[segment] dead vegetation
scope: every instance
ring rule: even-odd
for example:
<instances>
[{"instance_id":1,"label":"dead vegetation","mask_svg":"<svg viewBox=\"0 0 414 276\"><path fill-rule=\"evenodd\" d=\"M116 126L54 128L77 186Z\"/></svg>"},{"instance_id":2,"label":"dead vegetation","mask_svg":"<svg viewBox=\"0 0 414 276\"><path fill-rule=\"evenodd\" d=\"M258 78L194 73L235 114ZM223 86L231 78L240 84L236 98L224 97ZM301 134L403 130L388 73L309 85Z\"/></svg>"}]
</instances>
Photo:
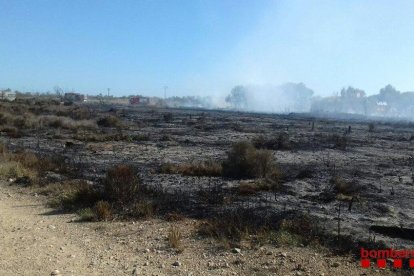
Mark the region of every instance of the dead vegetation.
<instances>
[{"instance_id":1,"label":"dead vegetation","mask_svg":"<svg viewBox=\"0 0 414 276\"><path fill-rule=\"evenodd\" d=\"M6 148L0 149L3 156L0 166L0 175L5 179L13 178L13 183L40 188L41 193L52 197L51 205L61 210L77 212L83 220L95 221L104 220L144 219L158 217L173 221L196 214L208 220L200 229L200 233L217 239L237 241L245 239L276 244L306 245L321 238L317 234L307 237L305 232L313 231L306 220L295 220L287 216L284 222L277 225L260 224L248 216L237 213L251 212L250 216L261 217L259 211L270 206L277 212L294 209L307 210L321 214L318 208L332 215L333 205L345 198L372 196L363 204L355 203L360 210L367 210L373 200L389 195L403 197L398 191L412 183L413 170L401 161L401 157L391 154L392 158L380 156L383 145L389 153L397 152L402 154L412 147L408 140L412 132L408 127L403 134L384 133L385 125L375 124L375 134L368 137L382 137L381 149L377 152L371 150L379 145L366 141L367 122L352 125L352 133L348 124L321 120L316 128L302 121L263 115L259 118L238 119L237 114L208 113L173 111L148 111L137 113L116 108L108 111L108 107L93 108L39 104L26 105L15 103L6 107L0 104L0 130L4 137L12 137L27 144L32 136L43 142L58 141L65 145L65 156L42 155L34 151L23 152L15 149L11 155ZM83 144L85 148L77 151L84 153L88 162L72 161L80 156L71 144ZM376 182L383 177L397 188L392 190L384 184L379 194ZM144 182L145 178L138 177L138 170L156 175L155 180ZM64 176L63 180L51 182L46 178L52 172ZM195 189L190 191L176 185L176 178ZM88 170L90 182L77 168L83 167ZM100 163L99 176L90 169ZM190 156L175 159L181 150ZM174 160L170 163L159 165L159 160ZM361 172L357 174L351 173L358 165ZM394 175L403 176L396 184ZM229 217L220 213L229 209ZM181 163L176 160L198 160L193 162L186 161ZM165 181L163 187L156 181ZM298 227L308 229L302 233ZM264 124L256 127L263 118ZM346 222L346 212L341 219ZM397 135L406 139L396 140ZM266 132L270 125L272 133ZM285 202L284 197L289 197L289 202ZM369 133L374 130L368 125ZM360 146L362 151L353 150ZM158 173L179 175L162 175Z\"/></svg>"},{"instance_id":2,"label":"dead vegetation","mask_svg":"<svg viewBox=\"0 0 414 276\"><path fill-rule=\"evenodd\" d=\"M224 176L237 179L246 179L257 178L265 180L273 185L277 185L280 181L281 173L278 169L274 160L274 158L271 151L265 150L258 150L250 142L238 142L233 145L231 149L227 154L227 159L222 164Z\"/></svg>"},{"instance_id":3,"label":"dead vegetation","mask_svg":"<svg viewBox=\"0 0 414 276\"><path fill-rule=\"evenodd\" d=\"M209 176L216 177L222 175L222 169L221 164L213 161L205 161L201 162L180 164L175 164L167 163L162 165L160 169L160 173L173 174L180 174L186 176Z\"/></svg>"},{"instance_id":4,"label":"dead vegetation","mask_svg":"<svg viewBox=\"0 0 414 276\"><path fill-rule=\"evenodd\" d=\"M168 240L170 247L175 249L180 252L184 251L183 250L182 243L181 244L182 236L180 229L176 226L172 225L170 229L168 235Z\"/></svg>"},{"instance_id":5,"label":"dead vegetation","mask_svg":"<svg viewBox=\"0 0 414 276\"><path fill-rule=\"evenodd\" d=\"M132 166L126 165L118 165L108 170L106 177L104 180L104 191L108 199L115 202L121 206L128 205L133 202L137 199L140 186L140 179L138 178L136 170Z\"/></svg>"},{"instance_id":6,"label":"dead vegetation","mask_svg":"<svg viewBox=\"0 0 414 276\"><path fill-rule=\"evenodd\" d=\"M252 142L255 147L259 149L280 150L291 150L294 146L293 142L291 141L288 133L282 132L283 133L279 133L276 137L272 138L268 138L264 136L259 136L254 138Z\"/></svg>"}]
</instances>

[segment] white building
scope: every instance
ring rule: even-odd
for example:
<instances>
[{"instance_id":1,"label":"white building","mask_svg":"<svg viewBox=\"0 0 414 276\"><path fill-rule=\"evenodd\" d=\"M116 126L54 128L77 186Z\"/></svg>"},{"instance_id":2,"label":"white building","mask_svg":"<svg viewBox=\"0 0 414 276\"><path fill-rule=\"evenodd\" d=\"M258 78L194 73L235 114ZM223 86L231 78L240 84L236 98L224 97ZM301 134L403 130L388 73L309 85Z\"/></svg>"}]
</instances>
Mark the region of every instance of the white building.
<instances>
[{"instance_id":1,"label":"white building","mask_svg":"<svg viewBox=\"0 0 414 276\"><path fill-rule=\"evenodd\" d=\"M16 98L16 93L9 90L3 90L2 92L1 90L0 99L3 101L14 101Z\"/></svg>"}]
</instances>

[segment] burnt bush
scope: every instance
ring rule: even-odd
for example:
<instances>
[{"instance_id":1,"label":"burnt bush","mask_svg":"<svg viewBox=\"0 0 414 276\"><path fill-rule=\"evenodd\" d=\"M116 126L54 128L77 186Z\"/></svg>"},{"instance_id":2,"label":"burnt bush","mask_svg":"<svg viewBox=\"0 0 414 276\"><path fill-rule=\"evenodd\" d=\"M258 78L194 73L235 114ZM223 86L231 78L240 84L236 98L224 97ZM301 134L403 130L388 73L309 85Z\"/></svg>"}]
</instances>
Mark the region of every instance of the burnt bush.
<instances>
[{"instance_id":1,"label":"burnt bush","mask_svg":"<svg viewBox=\"0 0 414 276\"><path fill-rule=\"evenodd\" d=\"M293 148L293 144L291 141L288 133L283 132L283 133L278 134L277 137L273 137L269 138L264 136L259 136L255 138L254 138L252 142L255 147L260 149L279 150L289 150Z\"/></svg>"},{"instance_id":2,"label":"burnt bush","mask_svg":"<svg viewBox=\"0 0 414 276\"><path fill-rule=\"evenodd\" d=\"M253 210L241 208L234 210L228 210L228 212L224 212L206 220L204 223L200 224L198 231L198 235L204 236L211 237L219 239L227 239L235 241L240 241L246 238L251 234L255 233L264 226L263 223L258 221L259 217L253 213Z\"/></svg>"},{"instance_id":3,"label":"burnt bush","mask_svg":"<svg viewBox=\"0 0 414 276\"><path fill-rule=\"evenodd\" d=\"M238 142L232 146L231 150L227 153L227 159L222 163L223 175L228 177L237 179L250 178L262 178L276 180L279 173L275 164L273 156L271 152L267 150L257 150L250 142Z\"/></svg>"},{"instance_id":4,"label":"burnt bush","mask_svg":"<svg viewBox=\"0 0 414 276\"><path fill-rule=\"evenodd\" d=\"M375 128L375 124L373 123L369 123L368 126L368 132L374 132Z\"/></svg>"},{"instance_id":5,"label":"burnt bush","mask_svg":"<svg viewBox=\"0 0 414 276\"><path fill-rule=\"evenodd\" d=\"M173 121L173 114L171 113L167 113L163 115L163 118L166 123L169 123Z\"/></svg>"},{"instance_id":6,"label":"burnt bush","mask_svg":"<svg viewBox=\"0 0 414 276\"><path fill-rule=\"evenodd\" d=\"M179 174L187 176L222 176L222 168L221 164L213 161L204 161L202 162L195 163L175 164L167 163L162 165L160 169L161 174L162 173L175 174Z\"/></svg>"},{"instance_id":7,"label":"burnt bush","mask_svg":"<svg viewBox=\"0 0 414 276\"><path fill-rule=\"evenodd\" d=\"M345 136L341 136L336 134L333 134L330 138L330 140L333 144L333 146L335 149L346 150L348 143L348 141L346 137Z\"/></svg>"},{"instance_id":8,"label":"burnt bush","mask_svg":"<svg viewBox=\"0 0 414 276\"><path fill-rule=\"evenodd\" d=\"M117 203L120 207L129 205L136 201L138 194L140 186L140 180L135 169L129 165L118 165L114 167L109 169L104 180L104 191L105 195L109 200Z\"/></svg>"},{"instance_id":9,"label":"burnt bush","mask_svg":"<svg viewBox=\"0 0 414 276\"><path fill-rule=\"evenodd\" d=\"M2 133L3 131L8 137L13 138L20 138L24 136L25 136L24 132L19 129L15 127L6 127L2 129Z\"/></svg>"},{"instance_id":10,"label":"burnt bush","mask_svg":"<svg viewBox=\"0 0 414 276\"><path fill-rule=\"evenodd\" d=\"M361 187L357 184L354 182L350 182L346 181L338 175L333 175L329 182L331 186L332 191L333 191L337 194L352 195L356 194L360 189Z\"/></svg>"},{"instance_id":11,"label":"burnt bush","mask_svg":"<svg viewBox=\"0 0 414 276\"><path fill-rule=\"evenodd\" d=\"M119 118L118 118L114 116L105 116L107 117L103 117L97 120L97 125L101 127L116 127L120 126L121 122L120 122Z\"/></svg>"}]
</instances>

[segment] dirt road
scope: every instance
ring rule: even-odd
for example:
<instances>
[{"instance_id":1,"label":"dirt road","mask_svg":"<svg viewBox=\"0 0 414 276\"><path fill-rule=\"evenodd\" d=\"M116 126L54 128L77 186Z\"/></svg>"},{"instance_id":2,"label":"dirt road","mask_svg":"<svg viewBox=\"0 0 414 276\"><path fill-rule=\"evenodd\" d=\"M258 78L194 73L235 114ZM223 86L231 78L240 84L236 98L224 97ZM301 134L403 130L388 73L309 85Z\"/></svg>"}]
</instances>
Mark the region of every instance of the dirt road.
<instances>
[{"instance_id":1,"label":"dirt road","mask_svg":"<svg viewBox=\"0 0 414 276\"><path fill-rule=\"evenodd\" d=\"M118 275L131 274L132 268L124 267L119 267L119 263L112 261L110 251L110 244L105 248L105 240L100 239L96 230L85 225L73 222L75 215L54 215L53 210L46 208L42 199L21 193L15 188L2 183L0 189L0 275L49 275L57 269L63 275ZM107 263L101 262L106 258L111 261Z\"/></svg>"}]
</instances>

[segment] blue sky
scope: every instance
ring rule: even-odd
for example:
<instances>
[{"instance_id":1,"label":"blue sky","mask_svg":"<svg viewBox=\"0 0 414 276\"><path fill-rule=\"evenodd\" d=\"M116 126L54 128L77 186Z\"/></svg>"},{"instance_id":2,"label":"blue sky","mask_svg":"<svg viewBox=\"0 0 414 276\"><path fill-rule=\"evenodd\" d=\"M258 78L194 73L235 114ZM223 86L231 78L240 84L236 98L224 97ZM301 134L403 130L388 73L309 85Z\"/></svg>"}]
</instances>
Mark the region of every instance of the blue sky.
<instances>
[{"instance_id":1,"label":"blue sky","mask_svg":"<svg viewBox=\"0 0 414 276\"><path fill-rule=\"evenodd\" d=\"M352 85L366 90L369 95L375 93L389 82L402 91L414 90L414 1L356 0L341 1L303 0L257 1L202 0L124 1L61 0L57 1L35 0L0 0L0 87L29 91L47 91L58 85L65 89L91 93L105 92L108 87L118 95L132 94L163 95L163 86L167 84L169 95L225 95L235 84L266 85L276 85L286 82L303 82L319 95L331 95L345 86Z\"/></svg>"}]
</instances>

